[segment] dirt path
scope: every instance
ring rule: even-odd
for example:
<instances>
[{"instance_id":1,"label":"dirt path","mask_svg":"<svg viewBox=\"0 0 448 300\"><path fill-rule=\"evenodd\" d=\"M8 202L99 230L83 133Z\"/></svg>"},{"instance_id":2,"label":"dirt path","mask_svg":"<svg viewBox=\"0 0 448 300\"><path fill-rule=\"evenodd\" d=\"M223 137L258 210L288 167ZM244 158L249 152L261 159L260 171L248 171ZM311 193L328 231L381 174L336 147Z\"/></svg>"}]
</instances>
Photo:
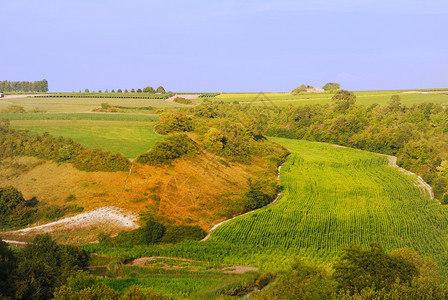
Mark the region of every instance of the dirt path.
<instances>
[{"instance_id":1,"label":"dirt path","mask_svg":"<svg viewBox=\"0 0 448 300\"><path fill-rule=\"evenodd\" d=\"M280 192L279 192L274 200L268 204L262 207L242 214L229 219L225 220L214 225L209 231L209 232L206 237L205 237L200 241L206 241L210 236L212 232L220 226L227 222L235 219L252 213L262 208L265 208L270 206L274 204L280 197L282 193ZM283 164L282 165L278 167L278 171L277 180L281 179L280 178L281 168Z\"/></svg>"},{"instance_id":2,"label":"dirt path","mask_svg":"<svg viewBox=\"0 0 448 300\"><path fill-rule=\"evenodd\" d=\"M66 218L53 222L45 224L8 232L6 233L13 233L19 235L24 235L28 233L49 233L63 229L64 230L86 228L96 226L102 224L106 224L119 227L125 229L135 229L139 227L137 223L138 217L133 214L124 212L122 209L115 207L101 207L75 216Z\"/></svg>"},{"instance_id":3,"label":"dirt path","mask_svg":"<svg viewBox=\"0 0 448 300\"><path fill-rule=\"evenodd\" d=\"M378 155L386 156L388 159L388 166L398 168L399 171L407 175L415 176L416 180L415 179L414 185L420 189L422 196L424 196L429 195L430 199L434 201L434 195L432 189L432 187L427 183L419 176L418 175L398 166L397 163L397 158L396 156L392 156L380 154Z\"/></svg>"}]
</instances>

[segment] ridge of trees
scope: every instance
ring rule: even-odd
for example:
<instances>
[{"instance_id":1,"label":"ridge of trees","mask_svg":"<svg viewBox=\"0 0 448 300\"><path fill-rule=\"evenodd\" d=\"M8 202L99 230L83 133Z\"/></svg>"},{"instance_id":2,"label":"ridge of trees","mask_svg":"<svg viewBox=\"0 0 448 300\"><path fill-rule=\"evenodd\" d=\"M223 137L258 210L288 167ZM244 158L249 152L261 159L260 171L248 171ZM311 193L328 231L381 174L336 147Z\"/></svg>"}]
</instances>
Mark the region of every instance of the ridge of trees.
<instances>
[{"instance_id":1,"label":"ridge of trees","mask_svg":"<svg viewBox=\"0 0 448 300\"><path fill-rule=\"evenodd\" d=\"M48 82L46 79L42 79L44 80L31 82L27 81L11 81L3 80L5 81L0 81L0 92L48 92Z\"/></svg>"}]
</instances>

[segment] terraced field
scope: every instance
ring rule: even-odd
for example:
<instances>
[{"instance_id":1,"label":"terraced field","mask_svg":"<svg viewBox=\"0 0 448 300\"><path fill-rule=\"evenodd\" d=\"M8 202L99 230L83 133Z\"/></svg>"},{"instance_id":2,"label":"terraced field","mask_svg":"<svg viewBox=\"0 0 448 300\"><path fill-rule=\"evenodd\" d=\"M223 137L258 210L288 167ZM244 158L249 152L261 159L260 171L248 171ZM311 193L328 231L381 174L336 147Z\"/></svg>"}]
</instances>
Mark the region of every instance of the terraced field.
<instances>
[{"instance_id":1,"label":"terraced field","mask_svg":"<svg viewBox=\"0 0 448 300\"><path fill-rule=\"evenodd\" d=\"M379 242L388 250L403 247L407 247L436 260L442 268L448 265L447 255L448 249L448 208L429 198L428 194L414 185L415 176L405 175L396 168L388 166L386 157L367 152L298 140L274 138L271 139L286 146L292 153L282 168L280 180L284 190L280 198L274 205L235 219L224 224L213 231L208 242L226 242L264 248L279 248L324 261L332 260L342 248L352 243L367 245L371 242Z\"/></svg>"}]
</instances>

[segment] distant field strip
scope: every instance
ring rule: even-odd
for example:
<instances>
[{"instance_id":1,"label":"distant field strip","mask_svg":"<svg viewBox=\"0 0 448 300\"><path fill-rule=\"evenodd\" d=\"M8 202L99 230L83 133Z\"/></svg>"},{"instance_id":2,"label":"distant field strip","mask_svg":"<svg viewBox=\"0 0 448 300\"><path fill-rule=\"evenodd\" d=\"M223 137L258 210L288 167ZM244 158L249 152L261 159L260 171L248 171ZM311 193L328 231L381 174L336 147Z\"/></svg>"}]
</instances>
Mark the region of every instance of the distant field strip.
<instances>
[{"instance_id":1,"label":"distant field strip","mask_svg":"<svg viewBox=\"0 0 448 300\"><path fill-rule=\"evenodd\" d=\"M19 120L97 120L120 121L158 121L158 115L145 115L109 113L0 113L0 119Z\"/></svg>"},{"instance_id":2,"label":"distant field strip","mask_svg":"<svg viewBox=\"0 0 448 300\"><path fill-rule=\"evenodd\" d=\"M208 242L218 241L289 250L322 260L331 260L340 252L341 248L354 243L366 246L371 242L379 242L388 250L403 247L413 249L424 255L430 256L443 266L447 267L448 241L448 207L440 205L436 200L432 200L415 185L415 176L405 175L396 168L388 166L386 157L367 152L298 140L271 138L275 141L286 146L292 153L283 166L280 179L284 190L282 196L274 205L228 222L213 231Z\"/></svg>"}]
</instances>

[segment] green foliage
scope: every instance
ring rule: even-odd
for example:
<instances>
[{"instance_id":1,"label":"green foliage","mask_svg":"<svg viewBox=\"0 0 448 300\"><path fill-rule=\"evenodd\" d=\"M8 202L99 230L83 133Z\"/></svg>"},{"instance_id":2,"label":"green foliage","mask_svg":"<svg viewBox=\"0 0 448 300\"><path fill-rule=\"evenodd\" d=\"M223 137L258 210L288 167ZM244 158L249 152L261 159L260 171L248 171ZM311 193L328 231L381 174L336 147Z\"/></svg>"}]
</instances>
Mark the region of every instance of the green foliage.
<instances>
[{"instance_id":1,"label":"green foliage","mask_svg":"<svg viewBox=\"0 0 448 300\"><path fill-rule=\"evenodd\" d=\"M136 99L166 99L172 96L174 93L157 94L149 92L144 92L140 89L137 90L138 95L133 88L130 94L124 93L120 93L110 92L106 89L104 92L98 91L98 93L91 93L87 88L86 91L80 95L79 93L61 93L35 96L34 98L101 98L113 98Z\"/></svg>"},{"instance_id":2,"label":"green foliage","mask_svg":"<svg viewBox=\"0 0 448 300\"><path fill-rule=\"evenodd\" d=\"M381 245L372 243L369 250L364 250L359 246L353 245L344 249L340 261L334 267L334 277L338 284L339 289L344 289L353 293L358 292L368 287L378 290L384 289L388 290L397 280L402 283L409 283L413 277L418 276L418 270L412 263L397 256L392 257L385 252Z\"/></svg>"},{"instance_id":3,"label":"green foliage","mask_svg":"<svg viewBox=\"0 0 448 300\"><path fill-rule=\"evenodd\" d=\"M190 99L186 99L181 97L176 97L173 101L177 103L188 105L190 105L194 102Z\"/></svg>"},{"instance_id":4,"label":"green foliage","mask_svg":"<svg viewBox=\"0 0 448 300\"><path fill-rule=\"evenodd\" d=\"M181 113L171 112L167 112L161 114L159 118L159 123L156 127L156 130L161 134L167 134L173 132L180 132L191 131L193 127L191 118Z\"/></svg>"},{"instance_id":5,"label":"green foliage","mask_svg":"<svg viewBox=\"0 0 448 300\"><path fill-rule=\"evenodd\" d=\"M120 113L125 111L123 110L118 108L107 103L101 103L101 107L100 108L96 108L91 111L98 112L111 112L115 113L120 112Z\"/></svg>"},{"instance_id":6,"label":"green foliage","mask_svg":"<svg viewBox=\"0 0 448 300\"><path fill-rule=\"evenodd\" d=\"M309 300L320 299L332 299L332 295L334 295L334 283L326 272L320 268L311 264L307 264L300 260L296 260L291 270L286 274L278 276L277 280L273 284L268 286L260 292L252 294L250 298L253 299L305 299Z\"/></svg>"},{"instance_id":7,"label":"green foliage","mask_svg":"<svg viewBox=\"0 0 448 300\"><path fill-rule=\"evenodd\" d=\"M42 79L44 80L31 82L25 81L11 81L3 80L5 81L0 81L0 91L7 92L48 92L48 82L46 79Z\"/></svg>"},{"instance_id":8,"label":"green foliage","mask_svg":"<svg viewBox=\"0 0 448 300\"><path fill-rule=\"evenodd\" d=\"M257 209L267 205L274 199L278 190L277 184L275 181L261 180L254 182L252 180L248 180L249 189L244 195L245 200L244 201L244 211L249 211Z\"/></svg>"},{"instance_id":9,"label":"green foliage","mask_svg":"<svg viewBox=\"0 0 448 300\"><path fill-rule=\"evenodd\" d=\"M324 85L323 88L325 91L329 91L338 90L340 89L340 84L338 83L328 83Z\"/></svg>"},{"instance_id":10,"label":"green foliage","mask_svg":"<svg viewBox=\"0 0 448 300\"><path fill-rule=\"evenodd\" d=\"M29 223L34 219L35 209L30 206L32 205L23 198L22 193L13 187L6 187L4 188L0 188L0 226L4 227L21 226L25 225Z\"/></svg>"},{"instance_id":11,"label":"green foliage","mask_svg":"<svg viewBox=\"0 0 448 300\"><path fill-rule=\"evenodd\" d=\"M20 299L49 299L53 294L55 287L64 284L67 278L73 272L84 266L87 261L87 256L85 252L73 246L61 246L56 244L48 235L39 235L19 253L19 260L17 269L16 294Z\"/></svg>"},{"instance_id":12,"label":"green foliage","mask_svg":"<svg viewBox=\"0 0 448 300\"><path fill-rule=\"evenodd\" d=\"M224 136L219 129L213 127L208 130L208 132L204 135L203 140L203 145L205 149L209 151L214 153L218 153L224 148L224 144L225 140Z\"/></svg>"},{"instance_id":13,"label":"green foliage","mask_svg":"<svg viewBox=\"0 0 448 300\"><path fill-rule=\"evenodd\" d=\"M221 94L222 93L203 93L199 95L199 98L213 98Z\"/></svg>"},{"instance_id":14,"label":"green foliage","mask_svg":"<svg viewBox=\"0 0 448 300\"><path fill-rule=\"evenodd\" d=\"M17 266L17 261L13 251L8 248L8 244L2 241L0 236L0 297L1 299L14 296L14 285L16 278L16 274L15 274Z\"/></svg>"},{"instance_id":15,"label":"green foliage","mask_svg":"<svg viewBox=\"0 0 448 300\"><path fill-rule=\"evenodd\" d=\"M187 135L178 133L167 137L165 140L156 142L154 146L148 152L141 155L137 158L137 162L145 164L157 166L161 166L167 164L171 164L174 160L179 158L185 155L194 155L199 153L199 149L196 143L190 138Z\"/></svg>"},{"instance_id":16,"label":"green foliage","mask_svg":"<svg viewBox=\"0 0 448 300\"><path fill-rule=\"evenodd\" d=\"M306 85L302 84L302 85L298 87L292 91L292 95L297 95L301 93L302 92L306 92L307 88Z\"/></svg>"},{"instance_id":17,"label":"green foliage","mask_svg":"<svg viewBox=\"0 0 448 300\"><path fill-rule=\"evenodd\" d=\"M162 87L164 86L159 86L156 91L156 93L163 94L167 93L166 92L164 88Z\"/></svg>"},{"instance_id":18,"label":"green foliage","mask_svg":"<svg viewBox=\"0 0 448 300\"><path fill-rule=\"evenodd\" d=\"M168 225L161 240L164 243L177 243L182 242L188 240L202 240L205 236L205 231L198 225L194 226L186 225Z\"/></svg>"},{"instance_id":19,"label":"green foliage","mask_svg":"<svg viewBox=\"0 0 448 300\"><path fill-rule=\"evenodd\" d=\"M0 113L26 113L26 111L22 106L16 105L10 105L5 109L0 110Z\"/></svg>"},{"instance_id":20,"label":"green foliage","mask_svg":"<svg viewBox=\"0 0 448 300\"><path fill-rule=\"evenodd\" d=\"M155 94L157 92L154 90L155 89L149 86L148 86L143 89L143 93Z\"/></svg>"},{"instance_id":21,"label":"green foliage","mask_svg":"<svg viewBox=\"0 0 448 300\"><path fill-rule=\"evenodd\" d=\"M80 299L91 300L99 300L120 299L120 293L105 285L104 283L98 282L94 276L82 271L78 271L68 278L66 284L59 287L55 290L54 295L54 300L76 300Z\"/></svg>"},{"instance_id":22,"label":"green foliage","mask_svg":"<svg viewBox=\"0 0 448 300\"><path fill-rule=\"evenodd\" d=\"M356 100L356 95L352 92L351 92L344 90L338 90L334 96L332 97L332 101L335 103L338 110L344 112L352 105L355 104Z\"/></svg>"}]
</instances>

